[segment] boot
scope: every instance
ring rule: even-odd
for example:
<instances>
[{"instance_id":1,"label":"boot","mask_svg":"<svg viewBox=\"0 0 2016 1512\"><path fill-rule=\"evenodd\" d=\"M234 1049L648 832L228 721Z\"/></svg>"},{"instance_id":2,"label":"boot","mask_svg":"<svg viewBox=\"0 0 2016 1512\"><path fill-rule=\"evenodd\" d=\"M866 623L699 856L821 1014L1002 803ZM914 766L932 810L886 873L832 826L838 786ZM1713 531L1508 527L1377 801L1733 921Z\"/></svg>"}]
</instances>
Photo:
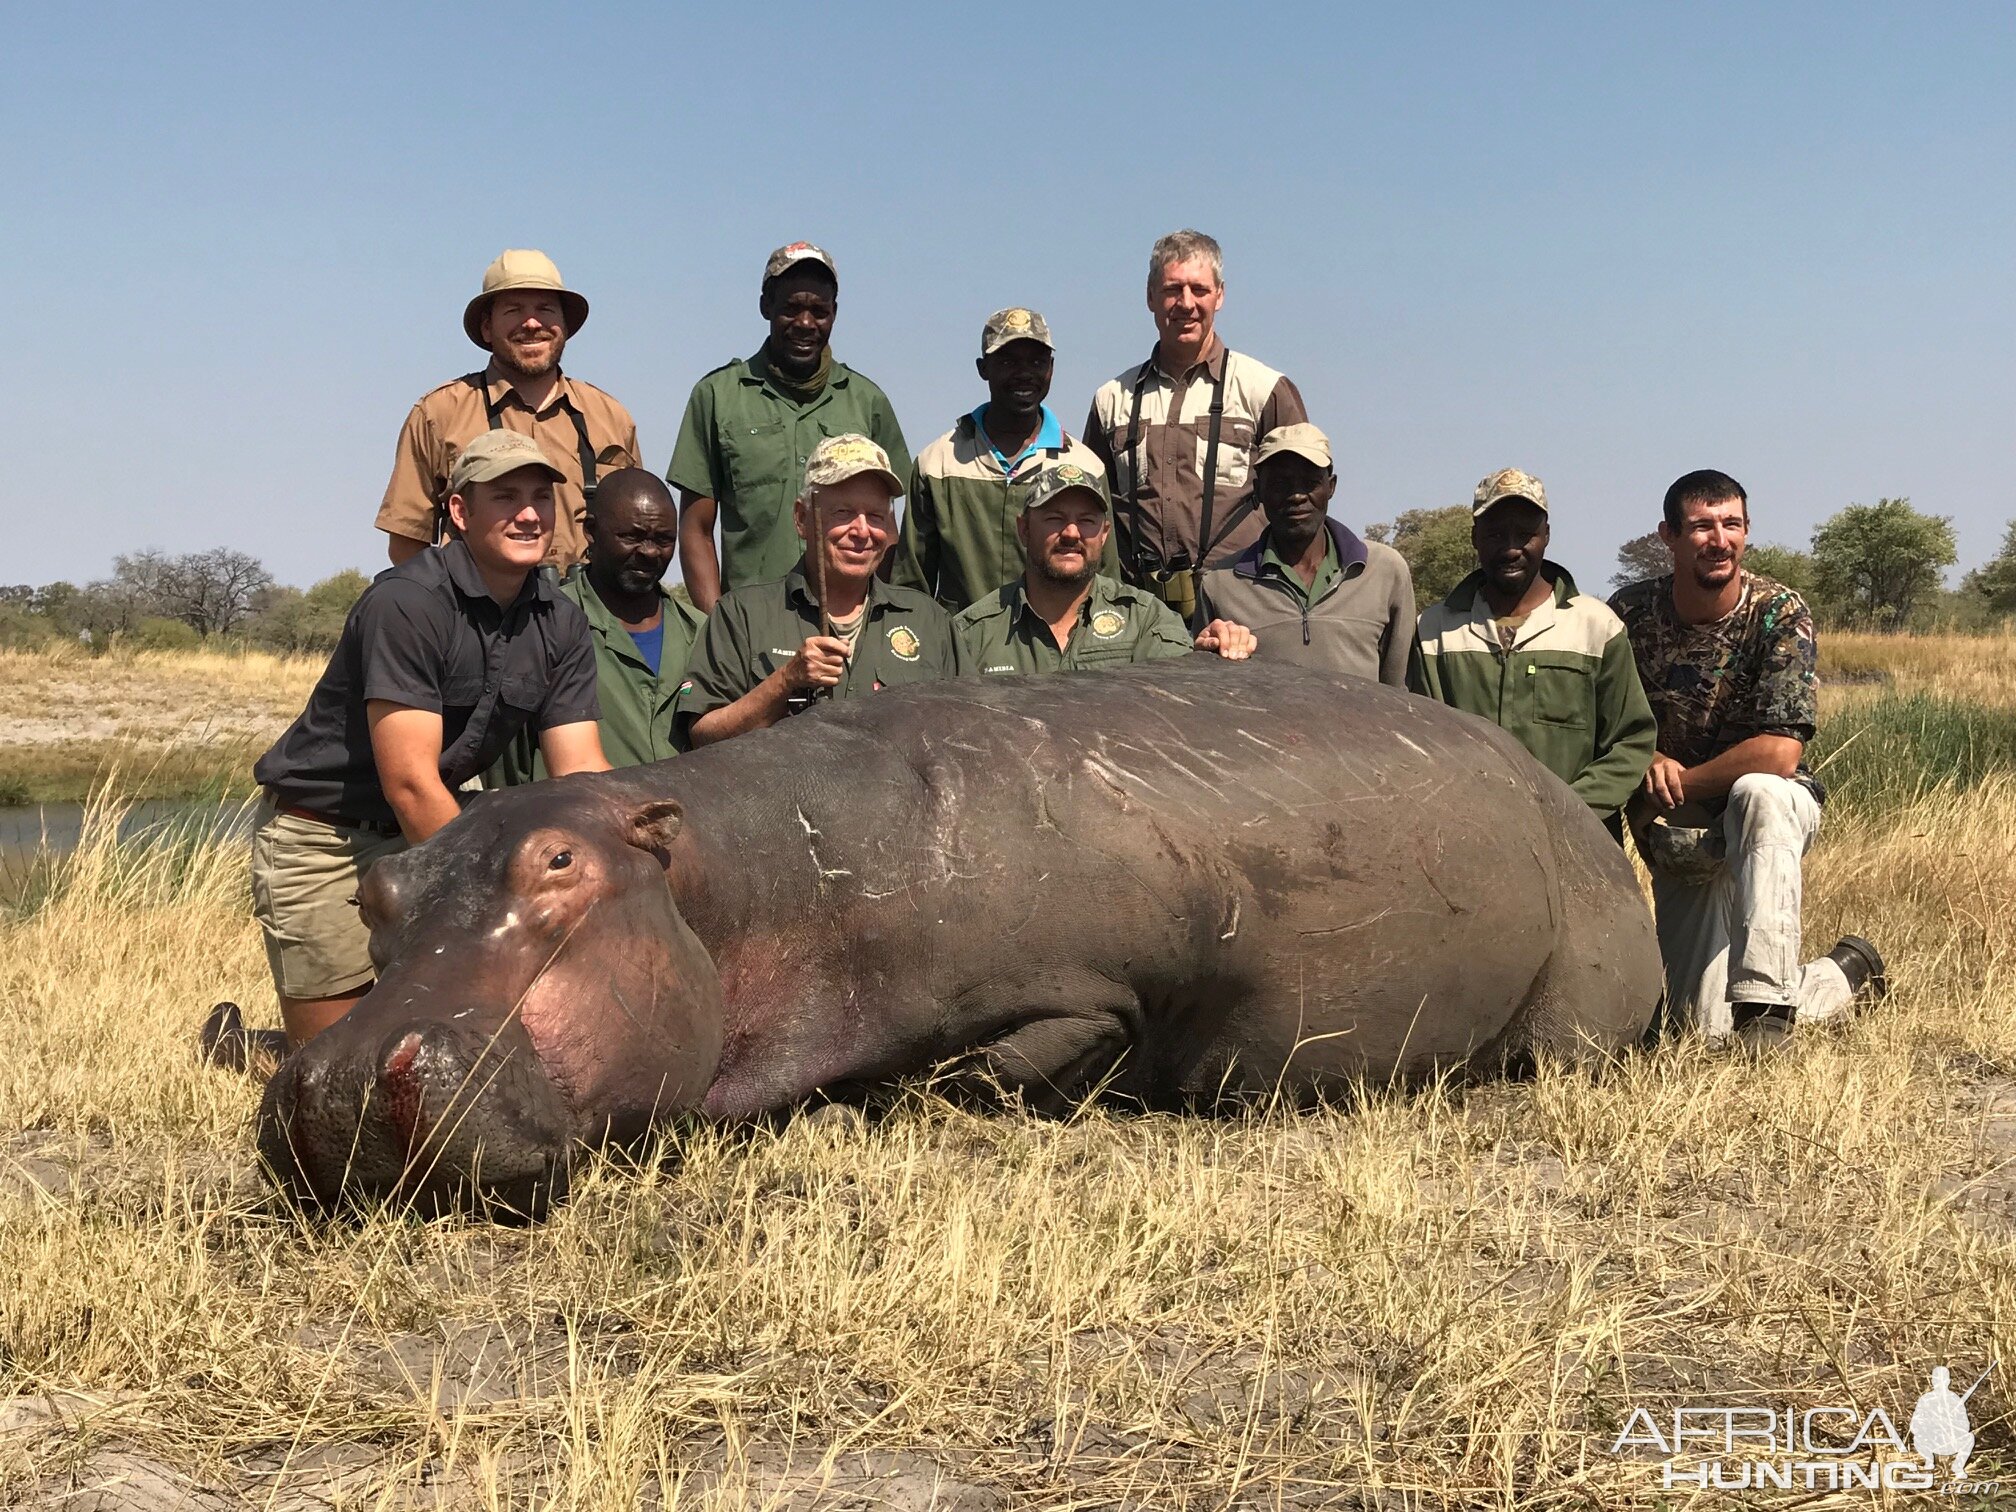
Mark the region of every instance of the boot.
<instances>
[{"instance_id":1,"label":"boot","mask_svg":"<svg viewBox=\"0 0 2016 1512\"><path fill-rule=\"evenodd\" d=\"M225 1000L214 1005L199 1031L198 1058L200 1064L241 1072L253 1070L258 1059L266 1062L263 1070L268 1071L287 1055L287 1047L284 1030L246 1030L243 1024L241 1010L237 1004Z\"/></svg>"},{"instance_id":2,"label":"boot","mask_svg":"<svg viewBox=\"0 0 2016 1512\"><path fill-rule=\"evenodd\" d=\"M1732 1005L1732 1031L1737 1045L1755 1055L1767 1054L1782 1048L1792 1034L1795 1009L1792 1005L1767 1003L1737 1002Z\"/></svg>"},{"instance_id":3,"label":"boot","mask_svg":"<svg viewBox=\"0 0 2016 1512\"><path fill-rule=\"evenodd\" d=\"M1877 1001L1888 995L1888 986L1885 963L1874 945L1863 937L1845 934L1827 954L1841 969L1856 1000Z\"/></svg>"}]
</instances>

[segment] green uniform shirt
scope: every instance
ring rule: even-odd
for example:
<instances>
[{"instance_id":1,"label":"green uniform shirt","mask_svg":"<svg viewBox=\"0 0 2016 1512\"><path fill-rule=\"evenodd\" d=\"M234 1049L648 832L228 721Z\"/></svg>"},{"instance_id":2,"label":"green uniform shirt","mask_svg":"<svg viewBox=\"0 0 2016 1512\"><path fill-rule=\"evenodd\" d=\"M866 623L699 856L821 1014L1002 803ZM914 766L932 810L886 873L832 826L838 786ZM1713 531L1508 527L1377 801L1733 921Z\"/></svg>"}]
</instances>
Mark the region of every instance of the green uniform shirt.
<instances>
[{"instance_id":1,"label":"green uniform shirt","mask_svg":"<svg viewBox=\"0 0 2016 1512\"><path fill-rule=\"evenodd\" d=\"M653 674L624 623L605 605L588 580L585 568L578 568L561 583L559 592L581 606L589 624L594 650L600 738L605 756L615 768L654 762L678 754L673 737L673 704L706 618L693 605L660 589L663 635L659 671ZM534 737L528 730L515 740L485 778L485 786L500 787L544 779L548 774Z\"/></svg>"},{"instance_id":2,"label":"green uniform shirt","mask_svg":"<svg viewBox=\"0 0 2016 1512\"><path fill-rule=\"evenodd\" d=\"M1030 480L1042 469L1068 461L1097 478L1104 496L1104 466L1090 448L1063 432L1046 408L1043 423L1029 447L1005 466L975 414L964 415L947 434L922 449L910 475L900 538L893 560L892 582L930 592L954 614L1022 576L1027 560L1014 527ZM1115 531L1109 531L1099 570L1109 577L1120 577Z\"/></svg>"},{"instance_id":3,"label":"green uniform shirt","mask_svg":"<svg viewBox=\"0 0 2016 1512\"><path fill-rule=\"evenodd\" d=\"M883 446L898 477L908 477L912 463L890 401L876 384L834 360L826 386L817 398L801 406L770 383L765 353L759 353L729 363L702 377L692 390L666 477L675 488L717 500L721 533L721 578L723 591L781 579L801 557L803 546L795 532L792 512L812 450L824 437L863 433Z\"/></svg>"},{"instance_id":4,"label":"green uniform shirt","mask_svg":"<svg viewBox=\"0 0 2016 1512\"><path fill-rule=\"evenodd\" d=\"M692 723L706 713L736 702L791 659L806 638L820 633L820 612L801 568L794 568L782 579L725 593L708 619L675 704L679 740L685 745ZM864 621L842 682L827 695L840 700L880 690L961 675L968 666L949 614L925 593L871 580Z\"/></svg>"},{"instance_id":5,"label":"green uniform shirt","mask_svg":"<svg viewBox=\"0 0 2016 1512\"><path fill-rule=\"evenodd\" d=\"M1260 568L1262 576L1278 578L1285 588L1305 605L1321 599L1337 581L1341 573L1335 539L1325 531L1326 551L1312 583L1306 586L1293 566L1278 555L1271 542L1271 536L1264 537Z\"/></svg>"},{"instance_id":6,"label":"green uniform shirt","mask_svg":"<svg viewBox=\"0 0 2016 1512\"><path fill-rule=\"evenodd\" d=\"M1474 573L1421 615L1409 662L1410 689L1501 725L1606 820L1633 797L1653 758L1657 730L1624 624L1601 601L1579 593L1569 572L1550 562L1544 565L1554 593L1515 628L1509 649L1482 591L1483 572Z\"/></svg>"},{"instance_id":7,"label":"green uniform shirt","mask_svg":"<svg viewBox=\"0 0 2016 1512\"><path fill-rule=\"evenodd\" d=\"M1060 652L1044 619L1028 607L1020 580L992 593L961 613L954 624L965 643L968 663L982 675L1051 673L1122 665L1182 656L1192 650L1192 639L1181 618L1155 595L1103 576L1096 576L1066 645Z\"/></svg>"}]
</instances>

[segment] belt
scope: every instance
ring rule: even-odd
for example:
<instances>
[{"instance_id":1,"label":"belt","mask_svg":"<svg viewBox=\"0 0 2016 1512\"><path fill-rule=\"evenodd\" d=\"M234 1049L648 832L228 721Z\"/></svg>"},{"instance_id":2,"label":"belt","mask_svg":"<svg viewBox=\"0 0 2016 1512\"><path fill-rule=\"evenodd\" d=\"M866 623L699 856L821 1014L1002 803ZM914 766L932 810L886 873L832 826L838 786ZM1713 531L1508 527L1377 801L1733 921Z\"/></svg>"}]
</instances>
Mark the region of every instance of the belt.
<instances>
[{"instance_id":1,"label":"belt","mask_svg":"<svg viewBox=\"0 0 2016 1512\"><path fill-rule=\"evenodd\" d=\"M397 836L402 832L397 822L345 817L295 805L275 803L275 813L301 819L335 829L355 829L386 836Z\"/></svg>"}]
</instances>

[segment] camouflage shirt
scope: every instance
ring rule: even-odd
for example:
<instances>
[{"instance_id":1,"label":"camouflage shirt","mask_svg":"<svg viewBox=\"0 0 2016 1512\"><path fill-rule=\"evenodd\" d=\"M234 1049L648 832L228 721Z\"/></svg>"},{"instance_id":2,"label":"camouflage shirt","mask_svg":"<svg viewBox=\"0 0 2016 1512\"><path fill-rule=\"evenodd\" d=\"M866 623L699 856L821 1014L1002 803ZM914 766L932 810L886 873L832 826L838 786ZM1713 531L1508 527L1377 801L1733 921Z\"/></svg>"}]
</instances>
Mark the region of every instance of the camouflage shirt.
<instances>
[{"instance_id":1,"label":"camouflage shirt","mask_svg":"<svg viewBox=\"0 0 2016 1512\"><path fill-rule=\"evenodd\" d=\"M1754 736L1768 733L1810 742L1816 729L1816 649L1811 612L1797 592L1769 578L1742 569L1743 588L1736 608L1719 620L1693 626L1680 620L1673 606L1671 574L1625 586L1609 602L1629 634L1640 677L1658 724L1658 751L1691 768ZM1802 761L1798 775L1811 780Z\"/></svg>"}]
</instances>

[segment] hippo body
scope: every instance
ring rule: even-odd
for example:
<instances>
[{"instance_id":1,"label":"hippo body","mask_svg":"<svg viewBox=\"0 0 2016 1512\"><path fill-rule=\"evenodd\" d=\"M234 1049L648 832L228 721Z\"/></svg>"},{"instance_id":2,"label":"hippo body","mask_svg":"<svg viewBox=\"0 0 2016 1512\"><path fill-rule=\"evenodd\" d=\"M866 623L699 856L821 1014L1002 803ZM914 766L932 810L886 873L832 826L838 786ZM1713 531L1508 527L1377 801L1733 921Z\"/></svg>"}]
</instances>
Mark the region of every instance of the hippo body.
<instances>
[{"instance_id":1,"label":"hippo body","mask_svg":"<svg viewBox=\"0 0 2016 1512\"><path fill-rule=\"evenodd\" d=\"M1364 680L1278 665L1200 657L1093 674L939 683L834 705L667 763L537 784L486 797L421 847L377 866L361 890L381 979L353 1011L276 1071L261 1111L261 1149L299 1194L320 1202L403 1191L457 1203L477 1194L532 1210L563 1189L570 1152L584 1143L633 1139L683 1111L736 1120L950 1061L1042 1108L1064 1108L1095 1091L1164 1109L1277 1092L1300 1102L1367 1081L1614 1051L1643 1035L1661 988L1652 924L1624 855L1583 804L1495 725Z\"/></svg>"}]
</instances>

